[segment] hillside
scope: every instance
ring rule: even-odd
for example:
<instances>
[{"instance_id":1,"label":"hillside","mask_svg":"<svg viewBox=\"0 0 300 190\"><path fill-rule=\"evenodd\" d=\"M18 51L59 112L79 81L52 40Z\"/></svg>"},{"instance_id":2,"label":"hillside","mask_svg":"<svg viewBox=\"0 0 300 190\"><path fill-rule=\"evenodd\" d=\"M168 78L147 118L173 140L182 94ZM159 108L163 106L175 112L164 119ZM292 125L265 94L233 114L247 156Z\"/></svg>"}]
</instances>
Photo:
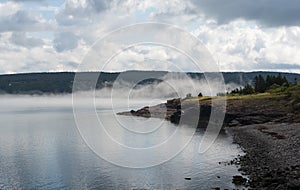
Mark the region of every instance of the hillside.
<instances>
[{"instance_id":1,"label":"hillside","mask_svg":"<svg viewBox=\"0 0 300 190\"><path fill-rule=\"evenodd\" d=\"M74 72L59 72L57 73L32 73L16 74L0 75L0 94L8 93L9 94L39 94L50 93L54 94L67 93L72 93L72 87L75 74ZM120 73L119 72L113 73L101 72L96 87L98 90L106 86L111 86L118 76L128 82L135 82L135 79L142 77L151 79L139 82L140 85L149 84L153 82L160 82L156 79L162 79L169 72L161 71L127 71ZM277 75L277 72L246 72L248 73L240 72L223 72L225 83L234 83L238 85L244 85L247 83L251 83L255 76L259 74L263 76L272 75ZM292 73L281 73L281 75L286 77L289 82L293 83L296 78L300 80L300 75ZM196 79L204 79L204 73L187 73L191 78ZM100 73L94 72L83 72L78 74L93 75L97 75ZM151 80L152 77L155 80Z\"/></svg>"}]
</instances>

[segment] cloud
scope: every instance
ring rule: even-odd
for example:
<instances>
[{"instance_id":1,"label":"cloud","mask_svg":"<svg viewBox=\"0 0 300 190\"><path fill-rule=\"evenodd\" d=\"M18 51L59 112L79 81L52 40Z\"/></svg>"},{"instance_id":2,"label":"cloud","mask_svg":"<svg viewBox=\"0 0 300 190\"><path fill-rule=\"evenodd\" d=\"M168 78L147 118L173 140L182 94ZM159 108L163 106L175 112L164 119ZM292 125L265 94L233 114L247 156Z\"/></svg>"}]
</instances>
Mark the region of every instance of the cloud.
<instances>
[{"instance_id":1,"label":"cloud","mask_svg":"<svg viewBox=\"0 0 300 190\"><path fill-rule=\"evenodd\" d=\"M63 53L59 53L49 44L49 40L44 40L44 44L43 47L38 46L34 48L24 48L24 47L10 42L11 32L1 33L0 42L0 47L1 51L0 56L0 73L11 73L38 72L71 71L75 71L80 61L86 50L84 46L79 43L79 47L71 51L66 51Z\"/></svg>"},{"instance_id":2,"label":"cloud","mask_svg":"<svg viewBox=\"0 0 300 190\"><path fill-rule=\"evenodd\" d=\"M32 2L30 1L35 2L47 1L45 0L12 0L10 1L21 2Z\"/></svg>"},{"instance_id":3,"label":"cloud","mask_svg":"<svg viewBox=\"0 0 300 190\"><path fill-rule=\"evenodd\" d=\"M297 0L291 0L287 1L279 0L258 0L254 1L244 0L225 0L221 1L217 0L191 0L198 10L202 11L207 17L211 17L217 20L219 24L224 24L237 19L254 20L258 22L267 26L300 26L300 2Z\"/></svg>"},{"instance_id":4,"label":"cloud","mask_svg":"<svg viewBox=\"0 0 300 190\"><path fill-rule=\"evenodd\" d=\"M204 44L210 51L216 61L219 61L220 70L231 71L243 70L244 71L259 70L263 68L258 66L261 64L267 64L270 66L277 63L281 65L276 66L276 70L285 70L284 64L299 65L300 65L300 56L298 52L300 51L300 27L294 27L264 28L260 28L256 23L240 20L236 20L228 24L220 25L213 23L209 23L200 26L193 32ZM270 69L274 69L274 67L270 67Z\"/></svg>"},{"instance_id":5,"label":"cloud","mask_svg":"<svg viewBox=\"0 0 300 190\"><path fill-rule=\"evenodd\" d=\"M24 32L13 32L10 38L10 42L16 45L17 45L28 48L38 47L44 45L44 41L41 39L32 37L28 37L26 33Z\"/></svg>"},{"instance_id":6,"label":"cloud","mask_svg":"<svg viewBox=\"0 0 300 190\"><path fill-rule=\"evenodd\" d=\"M11 15L7 16L4 16L0 17L0 32L11 31L18 31L16 32L25 31L43 31L47 30L51 27L50 23L48 23L41 17L30 12L22 10L20 10L15 13Z\"/></svg>"},{"instance_id":7,"label":"cloud","mask_svg":"<svg viewBox=\"0 0 300 190\"><path fill-rule=\"evenodd\" d=\"M110 1L106 0L96 1L98 0L67 0L64 5L59 11L56 16L56 21L61 25L66 25L66 26L82 24L80 25L91 23L92 19L95 15L100 13L104 11L110 7Z\"/></svg>"},{"instance_id":8,"label":"cloud","mask_svg":"<svg viewBox=\"0 0 300 190\"><path fill-rule=\"evenodd\" d=\"M79 63L80 57L82 52L76 50L74 53L68 52L61 54L57 53L54 49L50 48L44 48L46 49L39 48L35 48L31 49L23 48L16 47L16 46L4 49L1 45L0 47L3 53L0 54L0 73L13 73L36 72L52 72L71 71L75 71Z\"/></svg>"},{"instance_id":9,"label":"cloud","mask_svg":"<svg viewBox=\"0 0 300 190\"><path fill-rule=\"evenodd\" d=\"M17 3L11 2L7 2L3 3L0 3L0 19L1 21L1 17L5 17L11 15L15 13L19 10L21 6Z\"/></svg>"},{"instance_id":10,"label":"cloud","mask_svg":"<svg viewBox=\"0 0 300 190\"><path fill-rule=\"evenodd\" d=\"M78 43L78 37L74 34L70 32L63 32L65 33L61 33L57 34L53 42L55 48L57 52L60 52L75 49L77 47Z\"/></svg>"},{"instance_id":11,"label":"cloud","mask_svg":"<svg viewBox=\"0 0 300 190\"><path fill-rule=\"evenodd\" d=\"M298 70L300 69L300 65L298 64L281 63L271 63L267 61L265 63L264 60L260 60L258 64L253 67L253 69L258 70L290 70L288 71L294 70Z\"/></svg>"},{"instance_id":12,"label":"cloud","mask_svg":"<svg viewBox=\"0 0 300 190\"><path fill-rule=\"evenodd\" d=\"M183 0L165 1L155 0L151 1L137 0L106 0L102 1L92 0L68 0L60 5L53 1L47 1L39 4L37 0L33 3L28 0L14 0L0 3L0 61L1 73L14 72L27 72L41 70L48 71L75 70L77 65L92 44L98 39L109 32L125 25L145 21L156 21L174 24L196 35L210 51L212 55L219 64L221 70L230 71L236 71L240 70L247 71L264 69L283 70L288 69L297 71L300 63L300 16L299 3L295 0L286 1L274 0L259 0L255 1L237 0L225 0L221 2L216 0ZM172 65L176 65L185 70L193 70L187 60L172 51L165 48L153 47L136 47L127 50L118 55L107 68L112 71L131 69L170 70L177 70ZM159 28L152 28L153 34L159 34ZM107 44L105 52L116 44ZM187 44L175 38L176 43ZM165 34L166 38L172 35Z\"/></svg>"}]
</instances>

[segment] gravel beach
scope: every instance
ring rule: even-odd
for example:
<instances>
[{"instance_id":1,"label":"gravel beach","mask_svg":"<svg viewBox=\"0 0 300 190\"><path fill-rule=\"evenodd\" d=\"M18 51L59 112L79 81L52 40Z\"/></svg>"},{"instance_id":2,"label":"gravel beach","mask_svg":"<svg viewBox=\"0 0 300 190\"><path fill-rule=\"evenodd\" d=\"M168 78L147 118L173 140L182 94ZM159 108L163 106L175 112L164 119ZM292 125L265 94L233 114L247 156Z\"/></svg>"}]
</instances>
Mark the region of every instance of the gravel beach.
<instances>
[{"instance_id":1,"label":"gravel beach","mask_svg":"<svg viewBox=\"0 0 300 190\"><path fill-rule=\"evenodd\" d=\"M251 125L226 128L233 136L234 142L240 145L244 150L246 154L238 159L236 163L241 166L240 170L246 175L250 177L249 184L252 189L285 190L285 189L298 190L300 189L300 123L289 124L287 123L278 124L270 123L265 124Z\"/></svg>"}]
</instances>

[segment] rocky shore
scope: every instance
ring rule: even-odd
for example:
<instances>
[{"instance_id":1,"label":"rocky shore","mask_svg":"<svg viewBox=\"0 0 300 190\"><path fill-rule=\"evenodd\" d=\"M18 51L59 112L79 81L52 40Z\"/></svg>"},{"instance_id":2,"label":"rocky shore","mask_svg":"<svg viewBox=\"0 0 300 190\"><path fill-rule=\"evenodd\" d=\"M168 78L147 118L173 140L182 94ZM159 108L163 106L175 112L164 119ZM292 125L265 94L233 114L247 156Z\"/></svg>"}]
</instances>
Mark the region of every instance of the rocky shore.
<instances>
[{"instance_id":1,"label":"rocky shore","mask_svg":"<svg viewBox=\"0 0 300 190\"><path fill-rule=\"evenodd\" d=\"M270 123L253 125L230 128L227 130L233 135L234 141L243 147L246 154L240 157L236 160L236 164L240 164L240 171L249 176L249 185L252 189L289 190L299 190L300 188L300 123L289 124L287 123L278 124Z\"/></svg>"},{"instance_id":2,"label":"rocky shore","mask_svg":"<svg viewBox=\"0 0 300 190\"><path fill-rule=\"evenodd\" d=\"M225 115L224 122L224 127L228 127L241 126L255 124L262 124L270 122L279 123L285 122L290 123L300 122L300 115L297 110L300 110L300 105L296 104L292 99L287 98L284 96L271 96L267 94L266 95L238 97L231 97L226 99L227 105L225 110L220 103L218 106L218 101L220 101L227 97L206 97L186 99L175 99L169 100L165 103L150 107L148 106L138 110L132 110L128 112L117 113L120 115L130 115L144 117L150 117L163 118L169 120L173 123L178 123L182 115L191 115L195 116L194 112L198 109L199 115L198 128L205 128L209 120L211 112L211 104L212 98L215 98L215 105L219 111L223 111Z\"/></svg>"},{"instance_id":3,"label":"rocky shore","mask_svg":"<svg viewBox=\"0 0 300 190\"><path fill-rule=\"evenodd\" d=\"M227 103L226 110L220 106L219 111L225 111L224 128L233 135L235 143L239 144L244 150L246 154L236 159L233 163L240 165L240 169L242 173L249 176L248 184L251 189L264 189L268 190L279 189L287 190L300 189L300 124L299 103L293 98L282 95L277 95L264 94L260 95L236 97L215 97L216 101L226 98ZM199 97L188 99L177 99L169 100L165 103L150 107L145 107L139 110L120 113L122 115L131 115L135 116L164 118L174 123L178 123L183 114L190 114L194 116L193 111L200 108L198 128L206 128L211 112L211 101L213 97Z\"/></svg>"}]
</instances>

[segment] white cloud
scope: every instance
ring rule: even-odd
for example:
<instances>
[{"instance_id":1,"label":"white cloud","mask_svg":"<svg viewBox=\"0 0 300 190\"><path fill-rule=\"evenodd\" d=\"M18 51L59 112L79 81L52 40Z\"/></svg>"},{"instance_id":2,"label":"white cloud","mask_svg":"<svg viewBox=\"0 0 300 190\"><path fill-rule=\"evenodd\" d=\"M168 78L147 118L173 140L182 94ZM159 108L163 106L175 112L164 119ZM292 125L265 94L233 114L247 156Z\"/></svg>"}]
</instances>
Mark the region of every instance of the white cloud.
<instances>
[{"instance_id":1,"label":"white cloud","mask_svg":"<svg viewBox=\"0 0 300 190\"><path fill-rule=\"evenodd\" d=\"M79 47L72 52L59 53L51 46L47 45L47 41L43 47L38 47L30 49L29 48L13 44L10 41L11 33L2 33L0 40L0 47L1 51L0 56L0 73L7 73L30 72L55 71L75 71L86 50L84 46L79 43Z\"/></svg>"},{"instance_id":2,"label":"white cloud","mask_svg":"<svg viewBox=\"0 0 300 190\"><path fill-rule=\"evenodd\" d=\"M294 12L299 8L294 6L297 2L293 0L283 5L281 19L280 14L275 15L277 9L282 3L276 0L268 8L270 15L277 19L273 19L264 13L261 17L253 14L260 5L267 6L261 1L249 3L249 10L244 11L246 1L242 0L235 5L224 4L214 0L210 1L179 0L167 1L155 0L151 1L137 0L128 0L124 1L114 0L97 1L93 0L68 0L59 7L55 7L49 0L42 3L36 3L35 9L44 10L46 5L51 8L45 11L53 11L50 18L38 11L26 10L26 1L5 2L0 4L0 73L15 72L50 71L75 70L77 65L94 42L108 32L125 25L145 21L156 21L174 24L196 35L211 52L215 60L219 62L220 68L225 71L240 70L246 71L266 69L299 71L300 59L300 29L298 21L298 13ZM109 70L141 69L164 70L177 69L169 65L178 65L182 68L190 71L194 70L187 59L175 52L163 47L154 47L145 46L128 49L115 58L115 63L107 66ZM166 39L172 35L157 33L160 28L152 28L153 35L163 35ZM113 48L115 42L107 43L106 50ZM174 41L184 46L185 42L175 38ZM214 4L219 13L212 9ZM262 24L273 27L262 27ZM295 17L288 20L294 13ZM47 31L46 35L40 32ZM291 14L286 14L289 9ZM225 0L230 2L235 0Z\"/></svg>"},{"instance_id":3,"label":"white cloud","mask_svg":"<svg viewBox=\"0 0 300 190\"><path fill-rule=\"evenodd\" d=\"M109 71L113 71L138 70L157 70L172 71L181 72L189 70L190 71L197 71L199 70L189 58L180 52L174 49L168 47L157 45L149 45L137 45L123 51L119 55L114 58L106 65L105 69Z\"/></svg>"},{"instance_id":4,"label":"white cloud","mask_svg":"<svg viewBox=\"0 0 300 190\"><path fill-rule=\"evenodd\" d=\"M220 66L222 70L259 70L261 64L264 67L270 63L270 65L278 64L284 69L284 64L300 65L300 56L298 52L300 51L300 43L296 43L300 41L300 27L294 27L266 28L261 28L256 24L247 22L242 20L238 20L225 25L218 25L214 24L210 25L203 25L198 28L193 33L199 37L212 53L216 60L220 60ZM281 70L280 67L275 67L277 70ZM274 70L274 67L269 68Z\"/></svg>"},{"instance_id":5,"label":"white cloud","mask_svg":"<svg viewBox=\"0 0 300 190\"><path fill-rule=\"evenodd\" d=\"M11 15L15 13L19 10L20 10L20 6L21 8L20 4L19 4L12 2L3 2L5 3L0 3L0 18L3 17Z\"/></svg>"}]
</instances>

